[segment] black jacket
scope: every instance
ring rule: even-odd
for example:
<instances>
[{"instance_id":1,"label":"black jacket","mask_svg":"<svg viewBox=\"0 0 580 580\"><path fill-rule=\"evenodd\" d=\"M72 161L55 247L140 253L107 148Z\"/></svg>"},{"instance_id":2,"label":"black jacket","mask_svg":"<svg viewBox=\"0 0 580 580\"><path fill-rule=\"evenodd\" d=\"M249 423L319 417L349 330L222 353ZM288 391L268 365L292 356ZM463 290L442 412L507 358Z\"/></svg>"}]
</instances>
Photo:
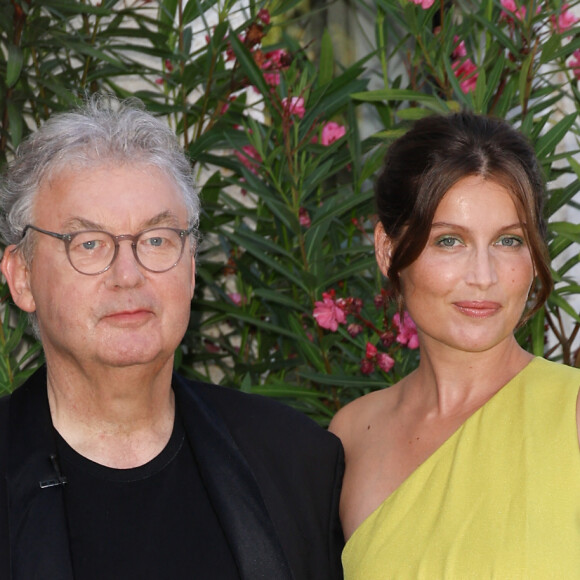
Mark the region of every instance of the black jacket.
<instances>
[{"instance_id":1,"label":"black jacket","mask_svg":"<svg viewBox=\"0 0 580 580\"><path fill-rule=\"evenodd\" d=\"M223 527L243 580L332 580L342 578L340 559L343 537L338 518L338 505L344 461L340 442L300 413L267 398L244 394L236 390L186 380L175 374L173 384L177 404L211 501ZM46 390L46 372L44 367L10 396L0 400L0 579L5 580L73 580L62 485L59 480L58 463L49 458L57 455Z\"/></svg>"}]
</instances>

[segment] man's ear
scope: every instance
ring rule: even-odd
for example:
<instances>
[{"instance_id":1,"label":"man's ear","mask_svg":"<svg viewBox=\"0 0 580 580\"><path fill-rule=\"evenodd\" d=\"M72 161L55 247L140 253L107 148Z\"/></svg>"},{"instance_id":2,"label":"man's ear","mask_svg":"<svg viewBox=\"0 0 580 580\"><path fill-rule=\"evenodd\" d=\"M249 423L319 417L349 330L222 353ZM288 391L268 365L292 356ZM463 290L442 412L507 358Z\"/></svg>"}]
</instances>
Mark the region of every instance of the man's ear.
<instances>
[{"instance_id":1,"label":"man's ear","mask_svg":"<svg viewBox=\"0 0 580 580\"><path fill-rule=\"evenodd\" d=\"M393 242L387 235L381 222L378 222L374 230L375 252L377 263L381 271L385 277L388 277L388 271L391 264L391 259L393 248Z\"/></svg>"},{"instance_id":2,"label":"man's ear","mask_svg":"<svg viewBox=\"0 0 580 580\"><path fill-rule=\"evenodd\" d=\"M14 303L21 309L26 312L34 312L36 308L35 302L30 287L30 272L22 253L15 245L9 245L5 250L1 261L0 268L9 286Z\"/></svg>"}]
</instances>

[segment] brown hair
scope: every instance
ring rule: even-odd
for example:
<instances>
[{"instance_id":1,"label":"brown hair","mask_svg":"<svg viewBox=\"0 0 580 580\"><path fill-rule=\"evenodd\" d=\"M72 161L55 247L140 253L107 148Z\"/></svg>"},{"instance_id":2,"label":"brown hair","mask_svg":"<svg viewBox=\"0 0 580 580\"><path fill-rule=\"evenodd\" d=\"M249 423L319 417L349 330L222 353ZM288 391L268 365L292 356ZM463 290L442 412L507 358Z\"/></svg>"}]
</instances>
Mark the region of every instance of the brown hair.
<instances>
[{"instance_id":1,"label":"brown hair","mask_svg":"<svg viewBox=\"0 0 580 580\"><path fill-rule=\"evenodd\" d=\"M435 115L417 121L410 130L391 145L375 187L375 198L379 219L388 237L394 242L388 277L397 296L401 294L399 273L417 259L427 244L435 212L445 193L460 180L469 176L479 176L503 186L513 199L524 230L524 236L529 247L536 277L528 310L524 318L526 320L544 304L553 287L546 241L546 224L543 216L544 182L541 170L533 148L526 138L504 120L464 112L447 116Z\"/></svg>"}]
</instances>

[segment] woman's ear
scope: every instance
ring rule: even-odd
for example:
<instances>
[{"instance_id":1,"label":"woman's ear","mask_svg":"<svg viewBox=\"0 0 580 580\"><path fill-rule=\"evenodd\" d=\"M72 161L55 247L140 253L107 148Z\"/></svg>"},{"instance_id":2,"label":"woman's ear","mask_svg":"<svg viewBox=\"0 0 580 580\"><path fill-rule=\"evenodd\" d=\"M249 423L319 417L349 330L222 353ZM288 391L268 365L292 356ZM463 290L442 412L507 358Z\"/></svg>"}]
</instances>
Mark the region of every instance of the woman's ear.
<instances>
[{"instance_id":1,"label":"woman's ear","mask_svg":"<svg viewBox=\"0 0 580 580\"><path fill-rule=\"evenodd\" d=\"M25 260L20 249L13 245L10 245L4 251L0 266L2 272L8 284L14 303L22 310L30 313L36 310L35 302L30 287L30 272Z\"/></svg>"},{"instance_id":2,"label":"woman's ear","mask_svg":"<svg viewBox=\"0 0 580 580\"><path fill-rule=\"evenodd\" d=\"M388 237L381 222L378 222L374 230L375 254L378 266L385 277L388 277L388 271L390 267L393 248L392 240Z\"/></svg>"}]
</instances>

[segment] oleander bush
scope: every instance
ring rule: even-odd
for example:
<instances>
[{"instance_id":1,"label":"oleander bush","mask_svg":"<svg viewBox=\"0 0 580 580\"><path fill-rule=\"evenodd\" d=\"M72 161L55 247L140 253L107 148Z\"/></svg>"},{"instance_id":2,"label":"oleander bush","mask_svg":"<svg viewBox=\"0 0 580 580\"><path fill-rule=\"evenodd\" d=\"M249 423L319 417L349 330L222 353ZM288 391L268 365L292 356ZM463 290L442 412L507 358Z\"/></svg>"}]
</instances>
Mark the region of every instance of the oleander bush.
<instances>
[{"instance_id":1,"label":"oleander bush","mask_svg":"<svg viewBox=\"0 0 580 580\"><path fill-rule=\"evenodd\" d=\"M579 366L578 337L580 318L570 301L580 293L578 281L580 226L557 217L559 209L577 204L580 185L579 132L580 25L574 15L578 2L499 1L359 0L353 20L360 18L368 47L360 61L338 62L329 30L313 31L311 41L296 36L296 30L311 30L312 11L292 1L241 4L227 1L103 2L97 5L76 0L14 0L0 9L0 113L2 117L0 159L5 162L23 137L54 112L71 106L86 92L107 90L123 96L137 95L151 111L168 118L190 156L198 178L204 207L196 289L190 328L176 357L176 367L185 374L284 399L325 424L339 407L365 392L390 385L418 363L416 330L407 313L399 313L375 265L372 244L374 220L372 184L390 142L421 116L465 109L506 118L532 139L548 182L549 244L557 286L546 307L517 333L522 344L532 352ZM40 363L38 346L26 333L26 319L15 312L2 288L5 305L0 343L0 389L12 390Z\"/></svg>"}]
</instances>

